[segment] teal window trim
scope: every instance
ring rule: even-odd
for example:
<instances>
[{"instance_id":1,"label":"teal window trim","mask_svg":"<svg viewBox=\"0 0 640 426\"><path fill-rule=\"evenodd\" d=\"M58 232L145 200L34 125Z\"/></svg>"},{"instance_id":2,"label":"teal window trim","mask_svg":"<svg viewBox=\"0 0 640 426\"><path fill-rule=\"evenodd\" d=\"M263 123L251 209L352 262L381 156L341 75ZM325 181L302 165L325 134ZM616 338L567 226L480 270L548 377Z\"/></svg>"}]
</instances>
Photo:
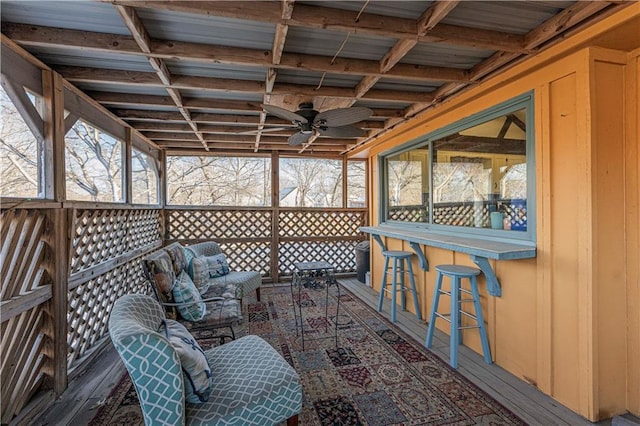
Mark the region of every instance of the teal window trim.
<instances>
[{"instance_id":1,"label":"teal window trim","mask_svg":"<svg viewBox=\"0 0 640 426\"><path fill-rule=\"evenodd\" d=\"M535 125L534 120L535 113L534 92L531 91L469 116L442 128L438 129L386 151L378 155L379 183L381 202L378 207L379 223L402 227L423 229L443 234L456 235L462 234L490 240L499 241L517 240L525 244L529 243L535 247L537 225L536 220L537 207L536 194ZM432 142L452 134L518 110L525 108L527 123L525 133L526 137L527 193L527 231L515 231L433 224L433 183L432 168L434 160ZM387 158L413 149L428 147L429 151L428 178L430 191L429 196L429 219L428 223L420 222L412 222L392 221L388 220L389 209L387 163Z\"/></svg>"}]
</instances>

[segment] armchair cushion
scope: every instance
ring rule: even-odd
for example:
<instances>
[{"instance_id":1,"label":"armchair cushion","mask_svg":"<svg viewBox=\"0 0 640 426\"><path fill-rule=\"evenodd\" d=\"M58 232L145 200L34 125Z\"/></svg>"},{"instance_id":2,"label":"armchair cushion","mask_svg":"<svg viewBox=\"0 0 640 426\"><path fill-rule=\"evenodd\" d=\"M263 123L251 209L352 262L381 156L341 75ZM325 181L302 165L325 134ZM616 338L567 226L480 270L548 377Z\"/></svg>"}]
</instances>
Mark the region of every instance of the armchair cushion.
<instances>
[{"instance_id":1,"label":"armchair cushion","mask_svg":"<svg viewBox=\"0 0 640 426\"><path fill-rule=\"evenodd\" d=\"M216 381L208 402L197 405L186 404L186 416L190 425L222 424L229 425L276 425L302 410L302 392L299 378L296 372L269 343L255 335L249 335L217 347L204 351Z\"/></svg>"},{"instance_id":2,"label":"armchair cushion","mask_svg":"<svg viewBox=\"0 0 640 426\"><path fill-rule=\"evenodd\" d=\"M172 320L164 320L160 330L167 338L178 354L183 372L185 391L185 401L192 403L199 404L207 401L211 392L212 378L211 370L208 363L204 352L190 333L182 324Z\"/></svg>"},{"instance_id":3,"label":"armchair cushion","mask_svg":"<svg viewBox=\"0 0 640 426\"><path fill-rule=\"evenodd\" d=\"M178 311L183 319L193 322L202 320L206 313L206 305L203 301L200 293L189 276L185 271L182 271L178 277L172 291L173 296L175 303L183 303L186 305L178 306Z\"/></svg>"},{"instance_id":4,"label":"armchair cushion","mask_svg":"<svg viewBox=\"0 0 640 426\"><path fill-rule=\"evenodd\" d=\"M172 262L175 274L179 275L182 271L187 269L188 264L186 260L184 252L181 244L176 242L164 247L164 249L168 254Z\"/></svg>"},{"instance_id":5,"label":"armchair cushion","mask_svg":"<svg viewBox=\"0 0 640 426\"><path fill-rule=\"evenodd\" d=\"M166 252L162 250L159 250L147 256L144 260L148 271L160 291L165 294L170 294L175 283L176 275L170 258Z\"/></svg>"},{"instance_id":6,"label":"armchair cushion","mask_svg":"<svg viewBox=\"0 0 640 426\"><path fill-rule=\"evenodd\" d=\"M187 271L192 278L194 283L202 295L206 292L210 284L210 278L219 277L228 274L230 270L226 258L222 253L214 256L199 256L191 259Z\"/></svg>"}]
</instances>

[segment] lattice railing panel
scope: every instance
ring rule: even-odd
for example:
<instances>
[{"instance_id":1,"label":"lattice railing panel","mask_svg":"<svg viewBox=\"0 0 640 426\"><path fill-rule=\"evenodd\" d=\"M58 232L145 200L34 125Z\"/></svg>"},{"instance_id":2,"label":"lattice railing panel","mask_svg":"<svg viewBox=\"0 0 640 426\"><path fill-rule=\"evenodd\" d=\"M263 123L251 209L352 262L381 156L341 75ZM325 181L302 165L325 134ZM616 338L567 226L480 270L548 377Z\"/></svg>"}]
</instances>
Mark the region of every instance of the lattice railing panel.
<instances>
[{"instance_id":1,"label":"lattice railing panel","mask_svg":"<svg viewBox=\"0 0 640 426\"><path fill-rule=\"evenodd\" d=\"M50 282L49 276L45 267L45 257L50 250L50 246L45 242L45 232L49 226L47 217L38 210L9 210L1 212L0 223L2 229L1 262L0 277L1 281L0 300L5 301L28 293Z\"/></svg>"},{"instance_id":2,"label":"lattice railing panel","mask_svg":"<svg viewBox=\"0 0 640 426\"><path fill-rule=\"evenodd\" d=\"M2 323L1 331L2 333L0 347L1 357L1 372L2 424L8 424L15 415L29 402L29 398L39 389L50 369L46 368L50 360L47 354L47 348L51 345L49 336L45 334L46 325L50 321L43 304L34 307Z\"/></svg>"},{"instance_id":3,"label":"lattice railing panel","mask_svg":"<svg viewBox=\"0 0 640 426\"><path fill-rule=\"evenodd\" d=\"M355 246L360 241L354 240L348 240L346 241L307 241L281 242L279 248L279 274L285 276L292 276L294 268L293 263L309 261L325 261L333 265L337 273L343 273L356 272Z\"/></svg>"},{"instance_id":4,"label":"lattice railing panel","mask_svg":"<svg viewBox=\"0 0 640 426\"><path fill-rule=\"evenodd\" d=\"M428 215L425 208L421 206L405 206L399 207L390 208L389 213L389 219L393 220L409 222L426 222L428 219Z\"/></svg>"},{"instance_id":5,"label":"lattice railing panel","mask_svg":"<svg viewBox=\"0 0 640 426\"><path fill-rule=\"evenodd\" d=\"M0 217L1 240L0 251L1 266L0 270L2 311L0 354L0 396L2 411L2 423L7 424L28 403L29 399L39 388L51 371L47 348L52 347L51 338L44 331L52 328L52 321L48 313L48 301L51 297L51 264L47 263L54 253L47 238L52 226L44 211L21 209L2 210Z\"/></svg>"},{"instance_id":6,"label":"lattice railing panel","mask_svg":"<svg viewBox=\"0 0 640 426\"><path fill-rule=\"evenodd\" d=\"M272 232L272 210L250 210L246 209L232 210L193 210L167 210L167 240L210 240L256 238L271 238Z\"/></svg>"},{"instance_id":7,"label":"lattice railing panel","mask_svg":"<svg viewBox=\"0 0 640 426\"><path fill-rule=\"evenodd\" d=\"M138 247L160 240L159 227L159 210L140 210L124 209L114 210L100 209L90 210L75 210L72 228L73 237L71 249L70 270L71 274L99 264L127 253Z\"/></svg>"},{"instance_id":8,"label":"lattice railing panel","mask_svg":"<svg viewBox=\"0 0 640 426\"><path fill-rule=\"evenodd\" d=\"M271 256L271 246L269 242L251 242L249 243L224 243L220 246L227 258L231 269L240 271L244 270L259 271L263 277L269 277L271 274L270 268Z\"/></svg>"},{"instance_id":9,"label":"lattice railing panel","mask_svg":"<svg viewBox=\"0 0 640 426\"><path fill-rule=\"evenodd\" d=\"M106 335L109 316L114 303L120 296L129 293L149 293L150 289L143 275L140 260L136 260L115 268L73 289L68 292L68 312L67 316L68 326L67 340L68 346L68 366L71 367L79 359L98 341Z\"/></svg>"},{"instance_id":10,"label":"lattice railing panel","mask_svg":"<svg viewBox=\"0 0 640 426\"><path fill-rule=\"evenodd\" d=\"M129 234L130 248L132 250L147 246L161 240L160 231L160 210L136 209L138 210L128 210L129 214L128 218L129 222Z\"/></svg>"},{"instance_id":11,"label":"lattice railing panel","mask_svg":"<svg viewBox=\"0 0 640 426\"><path fill-rule=\"evenodd\" d=\"M284 238L290 237L294 238L301 237L334 237L357 236L361 235L358 230L359 226L364 226L366 222L366 211L326 211L310 210L306 211L292 210L284 210L279 212L279 226L280 236Z\"/></svg>"},{"instance_id":12,"label":"lattice railing panel","mask_svg":"<svg viewBox=\"0 0 640 426\"><path fill-rule=\"evenodd\" d=\"M516 203L512 200L498 200L496 201L466 202L444 203L434 204L434 209L433 220L435 224L472 227L490 227L490 213L499 207L503 213L511 219L512 223L518 221L526 223L526 209L519 205L520 199ZM404 207L390 209L389 215L389 219L393 220L409 222L425 222L428 216L423 206L405 206Z\"/></svg>"}]
</instances>

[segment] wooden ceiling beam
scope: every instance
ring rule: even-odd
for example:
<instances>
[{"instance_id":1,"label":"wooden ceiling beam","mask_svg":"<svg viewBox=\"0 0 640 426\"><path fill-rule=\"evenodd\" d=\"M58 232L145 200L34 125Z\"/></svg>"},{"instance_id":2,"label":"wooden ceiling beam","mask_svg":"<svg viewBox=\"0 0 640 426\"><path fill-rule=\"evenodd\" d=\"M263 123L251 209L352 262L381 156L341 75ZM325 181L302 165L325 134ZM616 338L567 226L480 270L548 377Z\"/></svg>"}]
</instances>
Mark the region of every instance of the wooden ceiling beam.
<instances>
[{"instance_id":1,"label":"wooden ceiling beam","mask_svg":"<svg viewBox=\"0 0 640 426\"><path fill-rule=\"evenodd\" d=\"M227 143L212 142L207 144L210 150L217 153L222 152L227 152L231 154L236 153L239 151L255 152L253 144ZM181 142L169 141L158 141L158 145L164 149L173 151L192 150L195 155L202 153L202 148L199 143L186 141ZM292 146L286 143L280 144L261 144L258 153L268 153L273 151L277 151L295 154L300 150L300 146ZM334 145L314 145L312 150L314 154L321 154L329 155L335 157L352 145Z\"/></svg>"},{"instance_id":2,"label":"wooden ceiling beam","mask_svg":"<svg viewBox=\"0 0 640 426\"><path fill-rule=\"evenodd\" d=\"M418 29L416 21L410 19L378 15L305 4L297 4L290 19L283 20L279 3L275 2L252 2L251 8L243 7L241 2L220 1L222 2L196 1L164 2L160 1L111 0L116 4L125 4L139 8L179 11L189 13L274 23L305 28L314 28L371 35L396 39L415 39ZM438 24L426 35L420 38L419 42L434 42L524 53L522 35L450 25Z\"/></svg>"},{"instance_id":3,"label":"wooden ceiling beam","mask_svg":"<svg viewBox=\"0 0 640 426\"><path fill-rule=\"evenodd\" d=\"M459 1L440 0L433 3L421 16L416 23L416 35L415 39L402 39L398 41L380 61L380 70L384 73L388 73L418 42L419 38L426 35L430 31L452 10L458 5Z\"/></svg>"},{"instance_id":4,"label":"wooden ceiling beam","mask_svg":"<svg viewBox=\"0 0 640 426\"><path fill-rule=\"evenodd\" d=\"M142 132L146 131L167 132L191 132L192 130L186 123L159 121L155 122L149 121L129 121L129 125ZM240 123L233 125L209 124L202 124L198 126L199 130L203 133L227 133L238 134L238 132L245 132L255 130L256 121L252 122ZM268 122L271 117L269 117L264 128L269 135L291 135L296 129L292 126L289 128L276 131L269 131L274 127L279 127L279 124L271 124ZM380 121L364 121L357 123L357 126L366 129L380 129L384 127L384 122Z\"/></svg>"},{"instance_id":5,"label":"wooden ceiling beam","mask_svg":"<svg viewBox=\"0 0 640 426\"><path fill-rule=\"evenodd\" d=\"M113 109L112 112L119 117L128 122L135 121L158 122L183 122L184 118L178 112L170 111L155 111L132 109ZM198 123L221 124L228 124L233 123L243 125L257 125L259 121L259 117L255 115L218 114L206 113L192 113L192 119ZM374 109L374 118L385 118L402 117L403 110L379 109ZM275 126L292 124L284 120L271 116L267 116L266 125L271 125ZM380 126L378 121L366 121L364 127L367 128L377 128Z\"/></svg>"},{"instance_id":6,"label":"wooden ceiling beam","mask_svg":"<svg viewBox=\"0 0 640 426\"><path fill-rule=\"evenodd\" d=\"M167 132L143 132L144 136L152 140L176 140L197 141L198 139L193 133ZM228 142L236 142L255 143L255 137L251 135L223 134L206 134L204 139L209 142L215 141ZM324 141L327 143L346 144L356 144L356 139L346 139L324 138L320 137L317 139L319 142ZM272 143L277 142L284 143L288 143L288 138L280 136L271 136L265 134L263 142L268 142Z\"/></svg>"},{"instance_id":7,"label":"wooden ceiling beam","mask_svg":"<svg viewBox=\"0 0 640 426\"><path fill-rule=\"evenodd\" d=\"M157 87L166 87L155 73L131 71L125 71L80 67L62 66L55 69L67 80L74 83L112 83L126 85ZM177 89L191 89L211 91L249 93L264 93L266 85L262 82L181 75L173 75L171 87ZM355 90L350 88L325 86L320 88L308 85L290 84L278 84L273 89L272 94L280 94L295 95L312 98L317 96L356 99ZM370 90L361 97L364 99L403 102L426 102L433 98L432 94L425 92L386 90Z\"/></svg>"},{"instance_id":8,"label":"wooden ceiling beam","mask_svg":"<svg viewBox=\"0 0 640 426\"><path fill-rule=\"evenodd\" d=\"M122 53L137 56L146 56L159 59L173 59L247 66L252 67L270 67L281 69L303 70L348 75L388 76L394 78L425 82L444 81L469 81L465 71L455 68L427 66L411 64L398 64L393 70L381 72L379 61L350 58L333 58L325 56L302 54L282 54L284 44L276 46L276 43L284 43L284 39L274 41L273 52L280 51L275 56L270 51L175 41L149 40L148 45L138 46L135 40L145 36L139 35L133 38L126 36L9 23L2 26L2 30L15 41L27 46L48 47L57 47L87 51Z\"/></svg>"},{"instance_id":9,"label":"wooden ceiling beam","mask_svg":"<svg viewBox=\"0 0 640 426\"><path fill-rule=\"evenodd\" d=\"M524 36L524 46L528 49L533 49L561 33L585 20L610 5L608 1L579 1L555 15L533 30L528 33Z\"/></svg>"},{"instance_id":10,"label":"wooden ceiling beam","mask_svg":"<svg viewBox=\"0 0 640 426\"><path fill-rule=\"evenodd\" d=\"M183 104L182 97L179 91L171 87L171 75L168 68L162 59L150 57L148 59L158 76L163 83L169 95L174 102L178 109L206 150L208 149L201 134L198 131L197 125L191 119L189 111L184 108ZM142 52L148 54L151 52L151 39L144 25L138 16L134 8L129 6L124 6L114 5L114 6L132 35Z\"/></svg>"}]
</instances>

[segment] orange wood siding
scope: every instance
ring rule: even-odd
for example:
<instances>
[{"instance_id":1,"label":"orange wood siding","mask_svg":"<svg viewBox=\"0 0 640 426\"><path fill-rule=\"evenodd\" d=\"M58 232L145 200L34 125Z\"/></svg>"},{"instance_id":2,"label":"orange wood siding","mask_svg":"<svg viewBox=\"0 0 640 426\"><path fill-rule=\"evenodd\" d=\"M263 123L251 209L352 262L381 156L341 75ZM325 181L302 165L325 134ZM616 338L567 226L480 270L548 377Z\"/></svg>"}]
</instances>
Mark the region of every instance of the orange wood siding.
<instances>
[{"instance_id":1,"label":"orange wood siding","mask_svg":"<svg viewBox=\"0 0 640 426\"><path fill-rule=\"evenodd\" d=\"M589 41L617 25L627 25L630 18L640 23L640 6L635 5L581 39L570 39L551 50L515 67L501 78L488 81L452 101L419 115L411 122L390 132L375 145L366 147L371 166L371 225L379 224L379 182L378 155L391 148L417 138L526 92L534 90L538 255L536 259L491 262L502 284L503 296L498 298L487 296L484 278L480 280L482 302L493 357L497 364L540 389L571 409L593 421L628 411L638 414L640 410L640 287L639 280L640 248L639 183L640 155L638 145L640 100L640 50L628 52L586 47ZM425 317L429 312L436 275L433 266L443 263L473 265L467 255L430 247L422 247L432 268L429 272L421 271L414 260L421 308ZM375 243L372 247L372 286L379 291L384 261ZM464 333L464 344L481 353L478 335L471 330ZM406 242L385 238L389 248L411 250ZM448 334L448 324L444 322L437 327ZM449 312L446 297L439 309ZM409 299L406 307L413 310Z\"/></svg>"},{"instance_id":2,"label":"orange wood siding","mask_svg":"<svg viewBox=\"0 0 640 426\"><path fill-rule=\"evenodd\" d=\"M593 193L594 201L593 281L595 285L593 322L595 326L593 333L596 345L596 350L594 366L597 370L598 418L606 418L619 413L619 402L626 399L626 367L626 355L627 311L622 308L626 305L625 258L625 218L624 205L624 130L625 108L625 67L627 55L620 52L603 51L593 50L592 73L592 112L594 119L593 125L592 162Z\"/></svg>"},{"instance_id":3,"label":"orange wood siding","mask_svg":"<svg viewBox=\"0 0 640 426\"><path fill-rule=\"evenodd\" d=\"M640 171L640 48L629 54L629 63L626 74L627 111L625 123L625 171L626 255L626 267L628 331L629 336L627 348L628 372L627 395L627 409L636 415L640 417Z\"/></svg>"}]
</instances>

